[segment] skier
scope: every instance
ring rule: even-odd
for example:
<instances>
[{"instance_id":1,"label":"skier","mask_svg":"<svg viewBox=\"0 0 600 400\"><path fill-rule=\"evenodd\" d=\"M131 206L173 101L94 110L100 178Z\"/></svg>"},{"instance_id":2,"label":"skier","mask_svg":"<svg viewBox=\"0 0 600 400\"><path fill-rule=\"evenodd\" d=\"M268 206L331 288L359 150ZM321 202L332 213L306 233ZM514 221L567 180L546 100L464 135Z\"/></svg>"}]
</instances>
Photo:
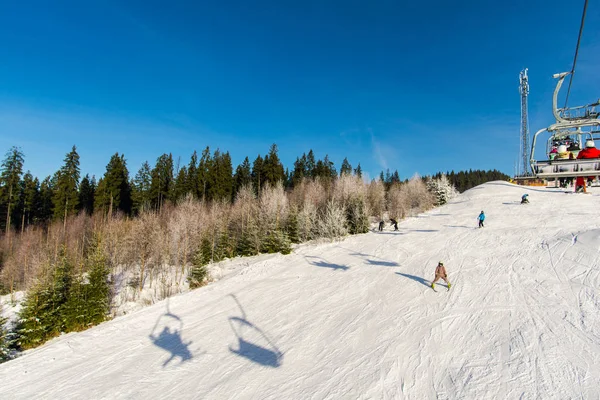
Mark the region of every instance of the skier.
<instances>
[{"instance_id":1,"label":"skier","mask_svg":"<svg viewBox=\"0 0 600 400\"><path fill-rule=\"evenodd\" d=\"M384 220L380 221L378 229L381 232L383 230L384 226L384 221L382 221Z\"/></svg>"},{"instance_id":2,"label":"skier","mask_svg":"<svg viewBox=\"0 0 600 400\"><path fill-rule=\"evenodd\" d=\"M484 211L482 210L478 217L479 223L479 228L480 228L484 227L484 223L485 217Z\"/></svg>"},{"instance_id":3,"label":"skier","mask_svg":"<svg viewBox=\"0 0 600 400\"><path fill-rule=\"evenodd\" d=\"M442 261L440 261L437 266L435 272L435 278L432 282L431 284L431 288L435 290L435 282L439 280L440 278L444 280L447 284L448 291L450 289L451 285L447 278L447 274L444 265Z\"/></svg>"},{"instance_id":4,"label":"skier","mask_svg":"<svg viewBox=\"0 0 600 400\"><path fill-rule=\"evenodd\" d=\"M528 196L528 194L524 194L521 199L521 204L524 204L529 203Z\"/></svg>"},{"instance_id":5,"label":"skier","mask_svg":"<svg viewBox=\"0 0 600 400\"><path fill-rule=\"evenodd\" d=\"M398 224L397 220L396 220L392 218L390 218L391 224L392 225L394 226L394 230L397 231L398 231Z\"/></svg>"}]
</instances>

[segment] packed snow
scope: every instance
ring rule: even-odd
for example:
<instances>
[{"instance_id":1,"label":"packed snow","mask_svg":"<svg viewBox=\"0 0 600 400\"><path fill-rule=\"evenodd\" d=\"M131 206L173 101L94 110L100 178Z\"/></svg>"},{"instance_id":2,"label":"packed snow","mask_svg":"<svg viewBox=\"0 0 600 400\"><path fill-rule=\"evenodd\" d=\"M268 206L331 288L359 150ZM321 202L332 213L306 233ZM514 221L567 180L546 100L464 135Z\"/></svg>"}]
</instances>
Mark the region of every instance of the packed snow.
<instances>
[{"instance_id":1,"label":"packed snow","mask_svg":"<svg viewBox=\"0 0 600 400\"><path fill-rule=\"evenodd\" d=\"M299 247L290 255L258 259L206 287L173 297L83 332L65 335L0 366L0 399L58 398L135 399L193 398L202 399L401 399L598 398L600 394L600 218L600 191L579 195L556 189L519 187L505 182L491 182L465 192L446 205L401 222L397 233L388 224L384 231L355 236L333 243ZM452 287L449 292L442 281L433 292L429 285L438 261L444 261ZM485 228L477 228L479 211L486 212ZM531 204L519 205L523 193L528 193Z\"/></svg>"}]
</instances>

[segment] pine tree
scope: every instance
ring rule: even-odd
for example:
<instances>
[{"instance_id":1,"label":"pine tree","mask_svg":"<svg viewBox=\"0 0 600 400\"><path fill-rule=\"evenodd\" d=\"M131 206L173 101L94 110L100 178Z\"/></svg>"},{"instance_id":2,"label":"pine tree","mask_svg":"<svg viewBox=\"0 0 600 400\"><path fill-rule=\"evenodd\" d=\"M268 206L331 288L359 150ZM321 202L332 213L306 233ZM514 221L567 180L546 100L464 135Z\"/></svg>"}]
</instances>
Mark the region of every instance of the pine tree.
<instances>
[{"instance_id":1,"label":"pine tree","mask_svg":"<svg viewBox=\"0 0 600 400\"><path fill-rule=\"evenodd\" d=\"M237 167L234 177L234 184L235 188L234 190L234 194L237 194L239 190L243 187L248 185L252 183L251 166L248 157L245 157L244 161Z\"/></svg>"},{"instance_id":2,"label":"pine tree","mask_svg":"<svg viewBox=\"0 0 600 400\"><path fill-rule=\"evenodd\" d=\"M65 256L63 248L58 262L52 268L50 280L41 282L27 294L19 315L19 322L17 327L18 345L23 349L33 348L42 344L49 339L58 335L66 329L65 313L73 282L73 267Z\"/></svg>"},{"instance_id":3,"label":"pine tree","mask_svg":"<svg viewBox=\"0 0 600 400\"><path fill-rule=\"evenodd\" d=\"M208 276L208 270L206 266L210 261L206 258L201 247L196 253L192 260L192 266L189 272L187 280L189 285L190 289L195 289L202 286L206 285L206 280Z\"/></svg>"},{"instance_id":4,"label":"pine tree","mask_svg":"<svg viewBox=\"0 0 600 400\"><path fill-rule=\"evenodd\" d=\"M283 254L289 254L291 251L291 243L288 235L284 232L278 229L270 230L264 238L261 247L261 251L265 253L275 253L279 252Z\"/></svg>"},{"instance_id":5,"label":"pine tree","mask_svg":"<svg viewBox=\"0 0 600 400\"><path fill-rule=\"evenodd\" d=\"M369 217L364 200L359 198L352 198L346 206L346 220L348 228L348 233L353 234L367 233L369 230Z\"/></svg>"},{"instance_id":6,"label":"pine tree","mask_svg":"<svg viewBox=\"0 0 600 400\"><path fill-rule=\"evenodd\" d=\"M237 253L243 256L251 256L259 254L261 247L261 237L259 227L256 221L253 217L249 217L245 222L240 238L237 244Z\"/></svg>"},{"instance_id":7,"label":"pine tree","mask_svg":"<svg viewBox=\"0 0 600 400\"><path fill-rule=\"evenodd\" d=\"M38 213L38 217L41 221L48 222L52 217L54 212L53 208L54 188L54 184L52 179L49 175L42 182L40 186L40 207Z\"/></svg>"},{"instance_id":8,"label":"pine tree","mask_svg":"<svg viewBox=\"0 0 600 400\"><path fill-rule=\"evenodd\" d=\"M89 215L92 215L94 211L94 204L95 198L96 184L95 177L90 178L88 173L81 181L79 188L79 210L84 212Z\"/></svg>"},{"instance_id":9,"label":"pine tree","mask_svg":"<svg viewBox=\"0 0 600 400\"><path fill-rule=\"evenodd\" d=\"M292 243L300 243L301 239L299 233L298 211L297 207L291 207L288 214L288 218L285 225L286 232L289 238Z\"/></svg>"},{"instance_id":10,"label":"pine tree","mask_svg":"<svg viewBox=\"0 0 600 400\"><path fill-rule=\"evenodd\" d=\"M187 169L187 173L186 178L187 176L186 192L191 194L197 198L200 198L199 194L198 185L198 158L197 153L195 150L192 155L189 163Z\"/></svg>"},{"instance_id":11,"label":"pine tree","mask_svg":"<svg viewBox=\"0 0 600 400\"><path fill-rule=\"evenodd\" d=\"M41 205L40 188L39 180L31 175L28 170L24 177L24 217L25 225L29 225L36 222L40 219L39 214Z\"/></svg>"},{"instance_id":12,"label":"pine tree","mask_svg":"<svg viewBox=\"0 0 600 400\"><path fill-rule=\"evenodd\" d=\"M341 166L340 172L340 176L344 175L348 175L352 174L352 167L350 163L348 162L347 158L344 158L344 159Z\"/></svg>"},{"instance_id":13,"label":"pine tree","mask_svg":"<svg viewBox=\"0 0 600 400\"><path fill-rule=\"evenodd\" d=\"M0 185L2 201L6 204L6 214L5 231L8 232L11 224L11 216L18 192L19 184L23 172L24 154L18 147L12 147L6 154L1 166L0 177Z\"/></svg>"},{"instance_id":14,"label":"pine tree","mask_svg":"<svg viewBox=\"0 0 600 400\"><path fill-rule=\"evenodd\" d=\"M291 185L294 187L298 185L306 175L305 176L307 169L306 165L307 163L307 159L306 154L303 154L302 157L296 159L294 163L294 168L291 174Z\"/></svg>"},{"instance_id":15,"label":"pine tree","mask_svg":"<svg viewBox=\"0 0 600 400\"><path fill-rule=\"evenodd\" d=\"M7 318L2 317L2 306L0 303L0 363L7 361L12 359L11 345L11 341L9 335L7 327Z\"/></svg>"},{"instance_id":16,"label":"pine tree","mask_svg":"<svg viewBox=\"0 0 600 400\"><path fill-rule=\"evenodd\" d=\"M284 168L279 158L278 153L278 149L276 144L272 144L268 154L265 158L263 164L263 168L264 182L274 185L280 182L284 183L285 177Z\"/></svg>"},{"instance_id":17,"label":"pine tree","mask_svg":"<svg viewBox=\"0 0 600 400\"><path fill-rule=\"evenodd\" d=\"M166 201L171 200L172 190L172 186L174 182L173 169L173 159L171 154L163 154L158 158L155 166L151 173L151 183L150 194L153 205L157 210L160 210Z\"/></svg>"},{"instance_id":18,"label":"pine tree","mask_svg":"<svg viewBox=\"0 0 600 400\"><path fill-rule=\"evenodd\" d=\"M151 205L151 193L150 193L152 177L149 163L145 161L137 173L134 179L132 198L135 212L138 213L143 210L149 209Z\"/></svg>"},{"instance_id":19,"label":"pine tree","mask_svg":"<svg viewBox=\"0 0 600 400\"><path fill-rule=\"evenodd\" d=\"M231 159L228 153L223 154L217 149L214 153L212 160L209 166L207 177L208 186L207 195L208 199L213 200L227 200L231 202L233 190L233 183Z\"/></svg>"},{"instance_id":20,"label":"pine tree","mask_svg":"<svg viewBox=\"0 0 600 400\"><path fill-rule=\"evenodd\" d=\"M458 193L455 187L450 183L445 174L440 174L438 178L433 178L428 180L426 184L428 189L433 195L435 199L435 205L439 206L447 203L451 199L457 195Z\"/></svg>"},{"instance_id":21,"label":"pine tree","mask_svg":"<svg viewBox=\"0 0 600 400\"><path fill-rule=\"evenodd\" d=\"M188 184L189 183L188 178L187 168L185 167L180 168L177 174L174 185L174 192L173 196L175 201L177 201L185 197L187 193L190 193L190 190Z\"/></svg>"},{"instance_id":22,"label":"pine tree","mask_svg":"<svg viewBox=\"0 0 600 400\"><path fill-rule=\"evenodd\" d=\"M260 196L260 194L265 180L263 168L264 162L262 157L259 154L253 163L252 174L252 182L255 189Z\"/></svg>"},{"instance_id":23,"label":"pine tree","mask_svg":"<svg viewBox=\"0 0 600 400\"><path fill-rule=\"evenodd\" d=\"M64 310L62 317L65 327L65 332L83 330L100 323L106 320L110 307L110 286L108 278L109 272L106 259L104 255L99 237L95 237L91 245L88 250L88 255L85 260L84 273L74 278Z\"/></svg>"},{"instance_id":24,"label":"pine tree","mask_svg":"<svg viewBox=\"0 0 600 400\"><path fill-rule=\"evenodd\" d=\"M72 149L66 156L64 160L64 164L61 168L55 175L56 183L53 200L54 219L64 219L68 215L75 214L77 210L79 199L78 191L80 174L79 161L79 156L74 145Z\"/></svg>"},{"instance_id":25,"label":"pine tree","mask_svg":"<svg viewBox=\"0 0 600 400\"><path fill-rule=\"evenodd\" d=\"M210 182L209 174L212 168L212 160L209 147L207 146L203 151L198 165L197 174L197 182L198 192L197 197L206 201Z\"/></svg>"},{"instance_id":26,"label":"pine tree","mask_svg":"<svg viewBox=\"0 0 600 400\"><path fill-rule=\"evenodd\" d=\"M106 167L106 171L103 177L98 184L96 196L96 207L110 213L120 210L126 214L131 214L132 206L131 189L129 179L129 175L124 155L116 153L111 158Z\"/></svg>"},{"instance_id":27,"label":"pine tree","mask_svg":"<svg viewBox=\"0 0 600 400\"><path fill-rule=\"evenodd\" d=\"M362 169L360 165L360 162L357 167L354 171L354 174L360 178L362 178Z\"/></svg>"},{"instance_id":28,"label":"pine tree","mask_svg":"<svg viewBox=\"0 0 600 400\"><path fill-rule=\"evenodd\" d=\"M308 154L306 158L304 176L313 178L316 177L316 163L314 153L312 149L310 149Z\"/></svg>"}]
</instances>

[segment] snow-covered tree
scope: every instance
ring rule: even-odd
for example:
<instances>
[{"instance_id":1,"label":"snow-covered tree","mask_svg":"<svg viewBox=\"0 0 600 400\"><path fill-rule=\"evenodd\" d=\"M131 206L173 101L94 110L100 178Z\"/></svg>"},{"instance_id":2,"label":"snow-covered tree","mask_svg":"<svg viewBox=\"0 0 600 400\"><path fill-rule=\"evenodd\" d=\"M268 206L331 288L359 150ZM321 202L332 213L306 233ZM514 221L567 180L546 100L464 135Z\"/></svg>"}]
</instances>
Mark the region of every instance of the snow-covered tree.
<instances>
[{"instance_id":1,"label":"snow-covered tree","mask_svg":"<svg viewBox=\"0 0 600 400\"><path fill-rule=\"evenodd\" d=\"M344 208L332 200L330 200L327 204L319 220L319 236L332 239L342 237L348 234L348 231L346 227L346 217Z\"/></svg>"},{"instance_id":2,"label":"snow-covered tree","mask_svg":"<svg viewBox=\"0 0 600 400\"><path fill-rule=\"evenodd\" d=\"M441 174L440 178L434 179L429 179L427 182L427 186L428 190L432 193L435 199L435 205L440 206L446 204L447 202L458 194L458 192L454 186L450 183L445 174Z\"/></svg>"}]
</instances>

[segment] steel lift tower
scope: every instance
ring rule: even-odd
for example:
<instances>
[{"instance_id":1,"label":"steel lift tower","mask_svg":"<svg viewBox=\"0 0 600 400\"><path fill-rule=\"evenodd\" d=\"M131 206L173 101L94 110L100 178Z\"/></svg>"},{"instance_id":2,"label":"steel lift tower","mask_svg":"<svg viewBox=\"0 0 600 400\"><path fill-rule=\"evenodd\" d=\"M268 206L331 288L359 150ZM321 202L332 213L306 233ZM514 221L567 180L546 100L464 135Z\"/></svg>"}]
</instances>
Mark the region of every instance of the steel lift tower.
<instances>
[{"instance_id":1,"label":"steel lift tower","mask_svg":"<svg viewBox=\"0 0 600 400\"><path fill-rule=\"evenodd\" d=\"M527 99L529 92L528 78L527 73L528 69L526 68L520 72L520 84L519 89L521 96L521 121L520 144L520 158L518 171L518 175L523 177L531 175L530 170L530 162L528 153L529 145L529 135L528 112L528 106Z\"/></svg>"}]
</instances>

